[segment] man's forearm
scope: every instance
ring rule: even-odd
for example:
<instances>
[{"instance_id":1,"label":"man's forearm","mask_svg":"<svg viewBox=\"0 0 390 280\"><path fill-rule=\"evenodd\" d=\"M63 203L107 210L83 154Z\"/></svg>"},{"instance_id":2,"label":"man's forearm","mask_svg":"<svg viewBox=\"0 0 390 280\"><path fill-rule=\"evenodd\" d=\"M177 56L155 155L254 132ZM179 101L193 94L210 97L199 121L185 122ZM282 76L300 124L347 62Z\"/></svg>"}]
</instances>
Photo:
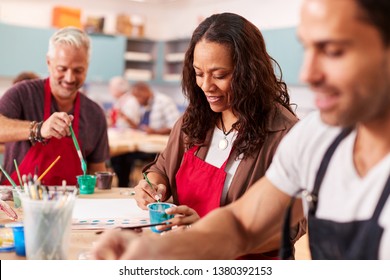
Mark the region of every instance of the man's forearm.
<instances>
[{"instance_id":1,"label":"man's forearm","mask_svg":"<svg viewBox=\"0 0 390 280\"><path fill-rule=\"evenodd\" d=\"M30 135L30 131L31 123L30 121L23 121L11 119L5 117L0 115L0 142L2 143L18 141L28 140Z\"/></svg>"}]
</instances>

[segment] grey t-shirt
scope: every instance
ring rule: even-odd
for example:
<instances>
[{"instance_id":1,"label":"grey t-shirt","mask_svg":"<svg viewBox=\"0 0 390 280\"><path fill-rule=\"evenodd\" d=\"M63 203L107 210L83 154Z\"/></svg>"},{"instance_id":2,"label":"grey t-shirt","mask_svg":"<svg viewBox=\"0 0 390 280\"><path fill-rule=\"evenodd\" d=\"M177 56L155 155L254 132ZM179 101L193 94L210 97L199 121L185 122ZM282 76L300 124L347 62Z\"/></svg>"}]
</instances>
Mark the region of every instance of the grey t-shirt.
<instances>
[{"instance_id":1,"label":"grey t-shirt","mask_svg":"<svg viewBox=\"0 0 390 280\"><path fill-rule=\"evenodd\" d=\"M80 94L79 136L79 141L81 141L81 148L83 155L88 162L95 163L103 162L109 159L109 151L107 131L107 125L104 113L100 106L83 94ZM36 80L27 80L18 83L6 91L0 100L0 114L13 119L36 121L42 121L44 117L44 84L45 80L40 79ZM13 161L15 159L20 164L31 145L29 140L5 143L4 168L9 174L13 173L15 169ZM51 101L51 114L59 111L58 107L54 98L52 96ZM73 108L72 111L68 114L73 114Z\"/></svg>"}]
</instances>

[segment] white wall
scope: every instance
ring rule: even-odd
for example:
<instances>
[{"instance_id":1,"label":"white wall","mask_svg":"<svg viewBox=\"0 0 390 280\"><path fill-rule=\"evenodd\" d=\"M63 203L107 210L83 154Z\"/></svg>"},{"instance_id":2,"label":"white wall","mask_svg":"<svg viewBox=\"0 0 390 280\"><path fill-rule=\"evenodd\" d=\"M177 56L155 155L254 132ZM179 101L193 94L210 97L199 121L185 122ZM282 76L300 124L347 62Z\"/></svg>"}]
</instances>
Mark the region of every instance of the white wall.
<instances>
[{"instance_id":1,"label":"white wall","mask_svg":"<svg viewBox=\"0 0 390 280\"><path fill-rule=\"evenodd\" d=\"M242 15L261 29L296 26L298 22L299 14L299 7L302 0L212 0L192 0L179 2L171 9L167 9L167 14L166 18L169 18L169 24L162 24L163 29L161 34L164 38L179 37L184 37L191 33L201 20L215 13L232 12Z\"/></svg>"}]
</instances>

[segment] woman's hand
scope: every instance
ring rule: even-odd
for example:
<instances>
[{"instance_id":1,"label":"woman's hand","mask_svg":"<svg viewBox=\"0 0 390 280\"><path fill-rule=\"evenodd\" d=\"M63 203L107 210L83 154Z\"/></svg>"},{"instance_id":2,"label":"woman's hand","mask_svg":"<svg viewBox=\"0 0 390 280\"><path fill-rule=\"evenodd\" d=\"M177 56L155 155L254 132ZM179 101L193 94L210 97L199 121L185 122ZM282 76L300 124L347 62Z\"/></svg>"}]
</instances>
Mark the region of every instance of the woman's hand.
<instances>
[{"instance_id":1,"label":"woman's hand","mask_svg":"<svg viewBox=\"0 0 390 280\"><path fill-rule=\"evenodd\" d=\"M134 197L137 202L137 205L142 209L147 210L147 204L155 202L166 196L167 188L164 184L157 184L159 185L152 184L152 186L151 186L146 182L147 181L143 179L139 181L138 185L134 187L135 192L135 196Z\"/></svg>"},{"instance_id":2,"label":"woman's hand","mask_svg":"<svg viewBox=\"0 0 390 280\"><path fill-rule=\"evenodd\" d=\"M165 225L157 226L156 228L161 231L165 230L167 228L177 227L180 228L184 228L188 227L193 223L200 219L200 218L196 211L193 209L185 205L181 205L179 206L173 207L166 209L166 213L171 215L175 215L174 218L166 221L169 222L169 225Z\"/></svg>"}]
</instances>

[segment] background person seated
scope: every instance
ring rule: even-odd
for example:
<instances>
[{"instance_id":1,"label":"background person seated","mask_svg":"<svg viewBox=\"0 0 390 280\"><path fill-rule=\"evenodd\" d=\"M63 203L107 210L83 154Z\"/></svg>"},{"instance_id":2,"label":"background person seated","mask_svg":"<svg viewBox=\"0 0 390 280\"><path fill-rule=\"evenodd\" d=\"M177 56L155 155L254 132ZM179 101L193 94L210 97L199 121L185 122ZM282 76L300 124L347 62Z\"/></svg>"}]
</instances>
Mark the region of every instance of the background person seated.
<instances>
[{"instance_id":1,"label":"background person seated","mask_svg":"<svg viewBox=\"0 0 390 280\"><path fill-rule=\"evenodd\" d=\"M138 82L132 86L131 91L132 98L127 98L124 104L118 112L118 117L126 121L129 127L144 131L149 134L159 134L166 135L170 133L173 126L179 117L180 113L173 99L166 95L158 92L154 92L148 84L142 82ZM130 183L130 175L134 167L135 160L140 160L144 162L150 162L156 157L156 153L133 152L111 157L111 164L118 178L118 187L128 187Z\"/></svg>"},{"instance_id":2,"label":"background person seated","mask_svg":"<svg viewBox=\"0 0 390 280\"><path fill-rule=\"evenodd\" d=\"M113 106L106 112L108 125L110 127L126 128L131 127L128 122L121 117L123 114L121 113L124 108L126 102L129 98L133 98L130 92L130 85L124 77L120 76L116 76L111 78L109 84L109 92L113 100Z\"/></svg>"}]
</instances>

